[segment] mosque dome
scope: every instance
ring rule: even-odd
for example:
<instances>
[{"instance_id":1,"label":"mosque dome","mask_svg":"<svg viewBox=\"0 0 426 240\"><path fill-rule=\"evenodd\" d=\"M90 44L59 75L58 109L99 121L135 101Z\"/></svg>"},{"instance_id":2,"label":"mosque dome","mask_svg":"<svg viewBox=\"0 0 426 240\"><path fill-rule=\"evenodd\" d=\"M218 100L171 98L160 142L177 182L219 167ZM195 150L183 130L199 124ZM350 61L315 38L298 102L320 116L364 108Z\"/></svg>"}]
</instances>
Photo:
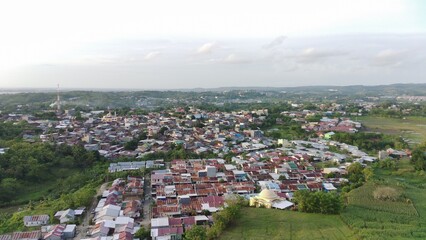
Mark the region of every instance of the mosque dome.
<instances>
[{"instance_id":1,"label":"mosque dome","mask_svg":"<svg viewBox=\"0 0 426 240\"><path fill-rule=\"evenodd\" d=\"M277 194L273 191L268 189L265 189L260 192L259 197L260 198L267 200L273 200L279 198Z\"/></svg>"}]
</instances>

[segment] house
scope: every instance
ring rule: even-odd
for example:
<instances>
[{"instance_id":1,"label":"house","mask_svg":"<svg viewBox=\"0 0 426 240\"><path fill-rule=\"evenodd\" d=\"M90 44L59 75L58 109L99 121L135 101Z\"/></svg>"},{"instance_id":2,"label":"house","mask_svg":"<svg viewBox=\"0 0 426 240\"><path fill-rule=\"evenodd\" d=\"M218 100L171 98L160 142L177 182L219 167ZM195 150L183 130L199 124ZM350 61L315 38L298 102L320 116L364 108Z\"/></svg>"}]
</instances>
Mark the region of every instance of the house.
<instances>
[{"instance_id":1,"label":"house","mask_svg":"<svg viewBox=\"0 0 426 240\"><path fill-rule=\"evenodd\" d=\"M4 234L6 235L0 235L0 240L11 240L12 238L13 237L9 234Z\"/></svg>"},{"instance_id":2,"label":"house","mask_svg":"<svg viewBox=\"0 0 426 240\"><path fill-rule=\"evenodd\" d=\"M11 239L14 240L37 240L41 239L41 231L32 231L28 232L14 232L12 235Z\"/></svg>"},{"instance_id":3,"label":"house","mask_svg":"<svg viewBox=\"0 0 426 240\"><path fill-rule=\"evenodd\" d=\"M67 239L74 238L76 233L76 225L74 224L70 224L66 225L66 227L63 231L63 235L61 236L65 239Z\"/></svg>"},{"instance_id":4,"label":"house","mask_svg":"<svg viewBox=\"0 0 426 240\"><path fill-rule=\"evenodd\" d=\"M390 148L386 150L386 151L390 157L397 158L399 159L400 158L408 156L408 154L406 152L392 149L393 148Z\"/></svg>"},{"instance_id":5,"label":"house","mask_svg":"<svg viewBox=\"0 0 426 240\"><path fill-rule=\"evenodd\" d=\"M151 228L153 229L157 228L161 228L168 227L169 225L169 218L167 217L162 217L160 218L152 218L151 221Z\"/></svg>"},{"instance_id":6,"label":"house","mask_svg":"<svg viewBox=\"0 0 426 240\"><path fill-rule=\"evenodd\" d=\"M336 173L341 173L342 171L341 169L333 167L329 167L331 168L323 168L322 172L325 174Z\"/></svg>"},{"instance_id":7,"label":"house","mask_svg":"<svg viewBox=\"0 0 426 240\"><path fill-rule=\"evenodd\" d=\"M97 222L91 230L90 233L91 237L104 237L109 235L115 227L115 225L114 221L108 220L103 221Z\"/></svg>"},{"instance_id":8,"label":"house","mask_svg":"<svg viewBox=\"0 0 426 240\"><path fill-rule=\"evenodd\" d=\"M55 214L55 218L57 218L59 219L61 224L64 223L72 221L74 221L75 217L75 211L71 209L68 209L63 211L59 211Z\"/></svg>"},{"instance_id":9,"label":"house","mask_svg":"<svg viewBox=\"0 0 426 240\"><path fill-rule=\"evenodd\" d=\"M331 183L323 183L323 187L326 192L334 191L338 189Z\"/></svg>"},{"instance_id":10,"label":"house","mask_svg":"<svg viewBox=\"0 0 426 240\"><path fill-rule=\"evenodd\" d=\"M27 227L39 226L48 224L49 220L49 216L47 215L34 215L32 216L25 216L23 220L24 221L24 225Z\"/></svg>"},{"instance_id":11,"label":"house","mask_svg":"<svg viewBox=\"0 0 426 240\"><path fill-rule=\"evenodd\" d=\"M183 239L182 236L184 231L183 227L167 227L165 228L151 229L151 236L153 240L163 240L170 239L179 240Z\"/></svg>"},{"instance_id":12,"label":"house","mask_svg":"<svg viewBox=\"0 0 426 240\"><path fill-rule=\"evenodd\" d=\"M140 216L140 205L141 205L140 201L136 200L134 200L127 202L123 203L124 207L123 214L124 216L129 217L136 218Z\"/></svg>"},{"instance_id":13,"label":"house","mask_svg":"<svg viewBox=\"0 0 426 240\"><path fill-rule=\"evenodd\" d=\"M243 171L239 170L232 170L234 176L237 182L244 181L246 181L247 180L246 175L247 174Z\"/></svg>"},{"instance_id":14,"label":"house","mask_svg":"<svg viewBox=\"0 0 426 240\"><path fill-rule=\"evenodd\" d=\"M115 205L109 204L105 206L104 206L100 212L95 216L95 220L97 221L106 220L112 220L119 216L121 209L121 207Z\"/></svg>"},{"instance_id":15,"label":"house","mask_svg":"<svg viewBox=\"0 0 426 240\"><path fill-rule=\"evenodd\" d=\"M202 210L206 210L213 213L219 211L225 205L225 201L224 197L218 196L209 196L201 198L201 208Z\"/></svg>"},{"instance_id":16,"label":"house","mask_svg":"<svg viewBox=\"0 0 426 240\"><path fill-rule=\"evenodd\" d=\"M123 231L124 232L120 232L118 235L118 240L133 240L133 234L129 232ZM116 236L114 236L114 239L116 239Z\"/></svg>"},{"instance_id":17,"label":"house","mask_svg":"<svg viewBox=\"0 0 426 240\"><path fill-rule=\"evenodd\" d=\"M55 225L50 231L43 236L43 239L46 240L61 240L62 238L63 232L65 228L65 225Z\"/></svg>"}]
</instances>

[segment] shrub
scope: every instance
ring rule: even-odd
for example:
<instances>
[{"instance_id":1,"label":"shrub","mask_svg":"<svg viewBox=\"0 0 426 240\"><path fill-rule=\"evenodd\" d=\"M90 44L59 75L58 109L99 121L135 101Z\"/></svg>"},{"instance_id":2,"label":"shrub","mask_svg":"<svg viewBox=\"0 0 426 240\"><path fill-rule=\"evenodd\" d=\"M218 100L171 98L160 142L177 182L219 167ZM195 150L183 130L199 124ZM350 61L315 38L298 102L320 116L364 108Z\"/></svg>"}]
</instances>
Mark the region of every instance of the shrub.
<instances>
[{"instance_id":1,"label":"shrub","mask_svg":"<svg viewBox=\"0 0 426 240\"><path fill-rule=\"evenodd\" d=\"M389 187L378 187L373 193L374 198L380 200L385 200L396 201L400 199L401 197L401 193L397 190L395 188Z\"/></svg>"}]
</instances>

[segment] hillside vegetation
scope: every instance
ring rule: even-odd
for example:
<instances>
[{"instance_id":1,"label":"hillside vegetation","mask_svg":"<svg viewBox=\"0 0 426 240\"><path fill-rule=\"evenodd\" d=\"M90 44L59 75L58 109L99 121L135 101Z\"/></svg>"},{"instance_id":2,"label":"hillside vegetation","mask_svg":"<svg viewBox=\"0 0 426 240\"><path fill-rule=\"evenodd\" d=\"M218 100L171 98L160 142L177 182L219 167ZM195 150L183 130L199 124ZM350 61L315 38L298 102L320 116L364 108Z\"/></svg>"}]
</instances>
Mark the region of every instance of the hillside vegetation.
<instances>
[{"instance_id":1,"label":"hillside vegetation","mask_svg":"<svg viewBox=\"0 0 426 240\"><path fill-rule=\"evenodd\" d=\"M413 167L408 160L403 160L397 166L398 170L384 169L376 169L374 180L357 189L350 192L348 196L348 205L346 209L342 214L342 218L355 232L362 239L426 239L426 204L424 200L426 197L426 176L423 171L415 171ZM394 189L397 193L397 197L377 197L377 190L385 187ZM387 193L393 195L394 193Z\"/></svg>"},{"instance_id":2,"label":"hillside vegetation","mask_svg":"<svg viewBox=\"0 0 426 240\"><path fill-rule=\"evenodd\" d=\"M6 153L0 155L0 207L26 203L31 200L37 200L49 198L58 198L61 194L71 192L77 190L92 178L97 176L87 174L95 163L101 162L101 158L97 152L89 152L80 146L53 145L42 143L31 143L16 141L11 141L6 145L9 149Z\"/></svg>"}]
</instances>

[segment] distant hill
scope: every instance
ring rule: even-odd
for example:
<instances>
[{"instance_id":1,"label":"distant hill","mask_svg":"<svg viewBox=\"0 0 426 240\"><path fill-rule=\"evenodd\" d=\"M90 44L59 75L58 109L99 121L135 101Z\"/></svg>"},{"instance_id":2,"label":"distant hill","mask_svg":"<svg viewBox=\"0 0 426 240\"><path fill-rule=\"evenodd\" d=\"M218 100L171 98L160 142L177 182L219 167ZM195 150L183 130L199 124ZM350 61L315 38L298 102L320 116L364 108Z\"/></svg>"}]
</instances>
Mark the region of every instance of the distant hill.
<instances>
[{"instance_id":1,"label":"distant hill","mask_svg":"<svg viewBox=\"0 0 426 240\"><path fill-rule=\"evenodd\" d=\"M271 87L257 86L229 87L207 88L193 88L171 89L128 89L118 88L114 89L102 88L69 88L61 89L62 92L79 91L110 92L166 92L170 91L193 92L213 92L236 91L275 91L298 92L329 91L336 90L340 92L357 93L376 93L385 92L393 94L422 94L420 95L426 94L426 83L414 83L412 84L401 84L379 85L370 85L372 86L360 85L337 86L329 85L310 86L288 87ZM29 93L56 92L57 88L0 88L0 93Z\"/></svg>"},{"instance_id":2,"label":"distant hill","mask_svg":"<svg viewBox=\"0 0 426 240\"><path fill-rule=\"evenodd\" d=\"M348 101L370 97L381 97L385 99L391 99L403 95L426 96L426 84L394 84L390 85L366 86L359 85L345 86L314 86L292 87L233 87L160 90L96 89L79 90L73 89L61 89L61 102L64 107L72 108L78 106L90 109L104 109L108 107L115 108L127 107L132 108L139 107L149 109L161 107L207 104L261 103L287 101L306 101L317 102L326 99L336 99ZM22 89L0 89L0 111L12 111L19 109L25 112L32 110L48 109L56 100L56 89L38 89L24 88Z\"/></svg>"}]
</instances>

